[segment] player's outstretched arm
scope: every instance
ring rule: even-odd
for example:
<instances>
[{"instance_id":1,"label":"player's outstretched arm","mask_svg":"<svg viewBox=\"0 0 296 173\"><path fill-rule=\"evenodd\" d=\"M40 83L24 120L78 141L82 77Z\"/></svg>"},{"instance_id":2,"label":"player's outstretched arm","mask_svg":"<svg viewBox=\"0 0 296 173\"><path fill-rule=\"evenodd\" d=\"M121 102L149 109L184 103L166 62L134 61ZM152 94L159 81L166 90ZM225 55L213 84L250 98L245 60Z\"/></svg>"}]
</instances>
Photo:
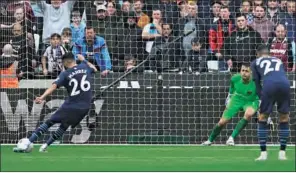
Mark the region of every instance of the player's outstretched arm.
<instances>
[{"instance_id":1,"label":"player's outstretched arm","mask_svg":"<svg viewBox=\"0 0 296 173\"><path fill-rule=\"evenodd\" d=\"M36 98L35 101L38 105L39 104L43 102L45 98L49 95L54 91L57 89L57 85L55 84L54 83L51 87L46 90L42 96Z\"/></svg>"}]
</instances>

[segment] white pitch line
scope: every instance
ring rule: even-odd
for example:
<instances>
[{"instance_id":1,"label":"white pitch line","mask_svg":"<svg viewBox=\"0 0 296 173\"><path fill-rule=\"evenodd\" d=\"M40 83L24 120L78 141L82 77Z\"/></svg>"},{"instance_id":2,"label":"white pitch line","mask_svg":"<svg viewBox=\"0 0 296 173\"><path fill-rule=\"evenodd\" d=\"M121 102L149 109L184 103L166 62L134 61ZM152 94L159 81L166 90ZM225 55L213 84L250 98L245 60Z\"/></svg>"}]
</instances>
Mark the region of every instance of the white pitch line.
<instances>
[{"instance_id":1,"label":"white pitch line","mask_svg":"<svg viewBox=\"0 0 296 173\"><path fill-rule=\"evenodd\" d=\"M251 148L247 149L249 148L236 148L235 146L230 148L222 148L224 149L220 148L222 149L218 148L214 148L210 146L200 146L203 147L206 149L211 149L211 151L224 151L222 150L231 151L246 151L244 150L253 151L260 151L260 150L259 146L258 149ZM166 151L172 151L173 149L157 148L148 148L144 150L151 150ZM268 148L267 146L268 150L273 150L275 151L280 149L274 147ZM286 148L286 150L296 150L291 148L290 148ZM227 147L226 145L225 147ZM190 151L192 151L191 149Z\"/></svg>"},{"instance_id":2,"label":"white pitch line","mask_svg":"<svg viewBox=\"0 0 296 173\"><path fill-rule=\"evenodd\" d=\"M127 159L132 160L137 160L141 161L146 160L153 160L158 159L156 160L163 159L207 159L212 160L214 159L221 160L225 161L225 158L223 157L210 157L204 156L186 157L141 157L120 157L116 156L112 157L104 157L96 156L84 157L86 156L78 157L74 157L70 156L72 157L57 157L60 159L65 159L65 161L80 159L96 159L100 160L104 159L119 160L123 160ZM49 159L56 160L56 157L53 158L48 156L23 156L20 158L25 159ZM235 157L235 159L242 160L250 160L250 158L246 157ZM230 160L231 159L226 159L226 160ZM231 160L233 160L232 158Z\"/></svg>"},{"instance_id":3,"label":"white pitch line","mask_svg":"<svg viewBox=\"0 0 296 173\"><path fill-rule=\"evenodd\" d=\"M52 146L108 146L112 147L125 146L134 146L138 147L139 146L143 147L147 146L152 147L205 147L198 144L52 144ZM234 146L243 147L259 147L259 144L237 144ZM219 147L229 147L224 144L213 144L210 146ZM267 144L267 147L278 147L281 145L277 144ZM13 146L17 144L15 144L0 144L3 146ZM294 144L287 144L287 146L290 146L295 147L296 145ZM38 145L42 145L40 144L35 144Z\"/></svg>"},{"instance_id":4,"label":"white pitch line","mask_svg":"<svg viewBox=\"0 0 296 173\"><path fill-rule=\"evenodd\" d=\"M88 157L82 156L84 157L58 157L61 162L65 161L68 162L74 160L88 160L92 159L97 160L107 160L126 161L141 162L145 162L153 160L176 160L176 159L182 162L185 162L192 161L196 162L196 160L206 160L223 162L227 163L231 161L232 163L244 161L249 162L253 162L255 158L248 156L250 157L237 157L233 158L217 157L206 157L201 156L189 157L142 157L144 158L138 157L120 157L116 156L112 157L102 157L98 156ZM19 158L21 159L25 159L22 161L32 162L30 161L38 159L40 160L38 161L43 160L51 162L55 161L58 159L56 157L40 156L23 156ZM291 159L287 161L294 161ZM18 158L14 158L15 161ZM211 164L211 161L207 163Z\"/></svg>"}]
</instances>

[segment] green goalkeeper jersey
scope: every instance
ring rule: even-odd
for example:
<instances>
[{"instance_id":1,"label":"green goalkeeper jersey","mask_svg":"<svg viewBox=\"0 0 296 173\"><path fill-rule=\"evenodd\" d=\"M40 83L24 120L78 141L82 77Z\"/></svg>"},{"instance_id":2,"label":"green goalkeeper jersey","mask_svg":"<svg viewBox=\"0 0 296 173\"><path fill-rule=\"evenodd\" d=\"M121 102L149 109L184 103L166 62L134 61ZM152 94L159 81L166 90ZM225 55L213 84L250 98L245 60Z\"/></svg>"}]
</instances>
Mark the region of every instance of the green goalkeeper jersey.
<instances>
[{"instance_id":1,"label":"green goalkeeper jersey","mask_svg":"<svg viewBox=\"0 0 296 173\"><path fill-rule=\"evenodd\" d=\"M236 98L242 99L245 101L252 101L259 100L259 98L257 95L256 91L256 87L255 83L251 78L249 82L250 83L244 83L244 82L240 74L235 74L237 75L232 76L231 80L230 89L229 93L230 93L231 98L234 97L238 97Z\"/></svg>"}]
</instances>

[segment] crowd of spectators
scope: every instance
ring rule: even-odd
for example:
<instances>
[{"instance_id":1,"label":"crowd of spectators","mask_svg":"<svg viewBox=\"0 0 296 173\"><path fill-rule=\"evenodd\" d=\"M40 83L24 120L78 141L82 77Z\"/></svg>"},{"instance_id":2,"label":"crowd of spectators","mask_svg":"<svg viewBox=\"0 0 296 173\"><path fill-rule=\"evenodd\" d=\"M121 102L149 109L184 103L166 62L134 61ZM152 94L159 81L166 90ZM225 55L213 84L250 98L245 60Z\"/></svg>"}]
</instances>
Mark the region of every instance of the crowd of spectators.
<instances>
[{"instance_id":1,"label":"crowd of spectators","mask_svg":"<svg viewBox=\"0 0 296 173\"><path fill-rule=\"evenodd\" d=\"M102 76L106 76L111 72L126 72L147 58L150 58L144 65L134 72L151 72L192 73L197 74L209 72L208 61L216 61L218 65L218 71L229 71L237 72L242 62L250 62L256 58L255 50L258 45L263 44L269 45L272 55L282 59L287 72L295 72L296 58L295 52L296 30L296 0L145 0L17 0L2 0L0 12L0 44L2 57L0 59L1 70L18 64L15 71L18 79L39 77L50 78L55 78L61 71L65 70L61 62L61 57L65 52L72 51L76 56L81 55L95 64L100 71ZM7 57L11 57L8 62Z\"/></svg>"}]
</instances>

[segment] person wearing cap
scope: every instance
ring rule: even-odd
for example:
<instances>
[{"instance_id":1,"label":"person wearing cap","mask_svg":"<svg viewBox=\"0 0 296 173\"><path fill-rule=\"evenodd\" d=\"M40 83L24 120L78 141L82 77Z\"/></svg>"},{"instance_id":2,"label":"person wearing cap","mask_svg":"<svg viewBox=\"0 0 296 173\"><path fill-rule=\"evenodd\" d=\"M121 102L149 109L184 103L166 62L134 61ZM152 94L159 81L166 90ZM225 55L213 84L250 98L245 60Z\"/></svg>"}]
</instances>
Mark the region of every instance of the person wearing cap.
<instances>
[{"instance_id":1,"label":"person wearing cap","mask_svg":"<svg viewBox=\"0 0 296 173\"><path fill-rule=\"evenodd\" d=\"M92 25L94 28L97 35L104 38L108 47L108 51L109 51L111 57L113 57L113 56L116 51L115 50L117 46L118 34L120 29L121 31L122 27L122 24L121 26L119 22L117 22L117 16L108 16L107 13L107 9L105 5L98 5L97 8L96 20L92 21Z\"/></svg>"}]
</instances>

